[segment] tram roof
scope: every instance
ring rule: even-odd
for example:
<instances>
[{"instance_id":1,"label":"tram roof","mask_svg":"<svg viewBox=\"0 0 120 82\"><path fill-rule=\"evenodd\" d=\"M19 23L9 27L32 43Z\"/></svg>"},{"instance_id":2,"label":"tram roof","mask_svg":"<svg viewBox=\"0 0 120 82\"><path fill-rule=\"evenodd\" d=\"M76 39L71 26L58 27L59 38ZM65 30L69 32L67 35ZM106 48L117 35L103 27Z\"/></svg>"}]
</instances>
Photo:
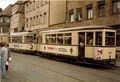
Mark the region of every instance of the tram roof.
<instances>
[{"instance_id":1,"label":"tram roof","mask_svg":"<svg viewBox=\"0 0 120 82\"><path fill-rule=\"evenodd\" d=\"M16 36L29 35L33 35L33 33L31 32L19 32L15 33L10 33L10 36Z\"/></svg>"},{"instance_id":2,"label":"tram roof","mask_svg":"<svg viewBox=\"0 0 120 82\"><path fill-rule=\"evenodd\" d=\"M104 26L99 26L95 25L97 26L87 26L75 27L68 28L58 29L51 30L43 31L40 32L57 32L66 31L79 30L84 30L97 29L110 29L112 27Z\"/></svg>"}]
</instances>

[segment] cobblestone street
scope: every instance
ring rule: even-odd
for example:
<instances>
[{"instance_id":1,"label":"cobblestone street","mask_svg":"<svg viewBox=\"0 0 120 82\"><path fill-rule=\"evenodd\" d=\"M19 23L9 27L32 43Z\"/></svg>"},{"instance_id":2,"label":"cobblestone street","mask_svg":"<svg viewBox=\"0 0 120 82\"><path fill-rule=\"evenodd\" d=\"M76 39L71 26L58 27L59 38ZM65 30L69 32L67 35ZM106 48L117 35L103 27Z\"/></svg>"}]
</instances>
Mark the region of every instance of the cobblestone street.
<instances>
[{"instance_id":1,"label":"cobblestone street","mask_svg":"<svg viewBox=\"0 0 120 82\"><path fill-rule=\"evenodd\" d=\"M120 80L119 75L120 77L120 68L114 68L110 69L106 68L97 68L84 66L80 66L66 63L52 60L41 58L37 56L26 55L14 53L12 53L13 58L12 65L11 65L6 79L2 79L2 82L119 82Z\"/></svg>"}]
</instances>

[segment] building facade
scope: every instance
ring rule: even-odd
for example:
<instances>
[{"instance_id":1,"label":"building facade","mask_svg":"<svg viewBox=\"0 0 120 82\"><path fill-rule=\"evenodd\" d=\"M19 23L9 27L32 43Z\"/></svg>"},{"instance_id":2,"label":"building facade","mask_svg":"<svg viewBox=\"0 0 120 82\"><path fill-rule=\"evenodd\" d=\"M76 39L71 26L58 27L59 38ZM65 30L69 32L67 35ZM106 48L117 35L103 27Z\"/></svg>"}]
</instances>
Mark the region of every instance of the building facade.
<instances>
[{"instance_id":1,"label":"building facade","mask_svg":"<svg viewBox=\"0 0 120 82\"><path fill-rule=\"evenodd\" d=\"M25 1L24 3L25 7L25 27L25 31L38 31L46 29L55 29L64 28L77 27L82 26L97 25L101 25L110 26L116 29L117 31L117 45L120 45L120 18L120 0L57 0L59 1L51 0L33 0L29 1ZM15 26L14 23L12 27L16 28L18 25ZM19 20L18 18L17 21ZM14 18L16 18L15 16ZM16 22L15 24L17 24ZM14 11L15 13L15 10Z\"/></svg>"},{"instance_id":2,"label":"building facade","mask_svg":"<svg viewBox=\"0 0 120 82\"><path fill-rule=\"evenodd\" d=\"M112 27L116 29L117 31L117 46L120 46L120 21L119 17L120 19L120 0L105 0L93 1L87 0L89 1L85 0L87 1L68 1L67 4L67 25L65 26L70 27L82 26L95 25L104 25Z\"/></svg>"},{"instance_id":3,"label":"building facade","mask_svg":"<svg viewBox=\"0 0 120 82\"><path fill-rule=\"evenodd\" d=\"M24 4L23 3L25 2L21 1L17 1L12 7L12 13L11 22L10 33L17 32L19 32L24 31L25 23L24 10Z\"/></svg>"},{"instance_id":4,"label":"building facade","mask_svg":"<svg viewBox=\"0 0 120 82\"><path fill-rule=\"evenodd\" d=\"M78 26L93 25L104 25L111 26L118 25L120 24L120 20L116 18L119 18L120 16L120 1L118 0L100 0L98 1L68 1L67 8L67 19L68 27Z\"/></svg>"},{"instance_id":5,"label":"building facade","mask_svg":"<svg viewBox=\"0 0 120 82\"><path fill-rule=\"evenodd\" d=\"M33 0L29 1L26 1L25 4L25 30L28 31L36 31L42 29L44 29L48 27L48 20L49 12L48 14L49 10L49 1L47 0L41 0L33 1L35 0L31 1Z\"/></svg>"},{"instance_id":6,"label":"building facade","mask_svg":"<svg viewBox=\"0 0 120 82\"><path fill-rule=\"evenodd\" d=\"M66 0L62 0L58 1L51 0L49 6L49 15L50 13L49 18L49 22L50 20L49 27L51 29L57 29L64 28L65 27L66 17L66 10L67 12L66 7L67 7L66 2L67 4ZM58 25L58 26L57 27L57 25Z\"/></svg>"},{"instance_id":7,"label":"building facade","mask_svg":"<svg viewBox=\"0 0 120 82\"><path fill-rule=\"evenodd\" d=\"M1 13L0 11L0 42L4 42L3 41L8 43L9 40L8 35L9 35L10 23L11 21L10 20L12 12L12 5L9 5L9 6L5 8Z\"/></svg>"},{"instance_id":8,"label":"building facade","mask_svg":"<svg viewBox=\"0 0 120 82\"><path fill-rule=\"evenodd\" d=\"M65 19L66 19L65 22L61 23L63 22L56 24L58 23L49 26L49 28L58 28L62 27L64 28L77 27L81 26L98 25L103 25L112 27L116 29L117 31L117 46L120 46L120 18L120 0L95 0L97 1L93 0L84 0L86 1L82 0L81 1L75 0L77 1L70 0L66 0L66 4L63 4L61 8L64 6L66 6L66 11L65 16L66 14ZM62 18L62 16L60 15L57 16L60 18ZM55 12L50 12L53 13ZM51 18L50 20L52 20ZM50 9L51 11L51 8Z\"/></svg>"}]
</instances>

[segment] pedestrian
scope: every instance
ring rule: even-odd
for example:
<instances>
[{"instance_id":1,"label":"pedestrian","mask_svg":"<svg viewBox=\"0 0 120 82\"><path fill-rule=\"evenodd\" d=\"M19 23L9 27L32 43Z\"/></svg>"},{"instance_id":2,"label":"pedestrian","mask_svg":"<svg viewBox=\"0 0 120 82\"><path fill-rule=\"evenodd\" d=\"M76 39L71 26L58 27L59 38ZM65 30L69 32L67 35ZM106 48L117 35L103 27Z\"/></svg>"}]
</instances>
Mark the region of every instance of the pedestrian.
<instances>
[{"instance_id":1,"label":"pedestrian","mask_svg":"<svg viewBox=\"0 0 120 82\"><path fill-rule=\"evenodd\" d=\"M2 78L6 78L6 65L5 67L8 56L8 49L5 47L6 43L5 42L1 42L0 45L0 55L1 59L0 60L1 64L0 68L1 66L1 72Z\"/></svg>"},{"instance_id":2,"label":"pedestrian","mask_svg":"<svg viewBox=\"0 0 120 82\"><path fill-rule=\"evenodd\" d=\"M6 65L6 71L8 71L9 65L11 62L11 56L9 46L9 44L6 44L6 48L8 49L8 57L6 63L5 67Z\"/></svg>"}]
</instances>

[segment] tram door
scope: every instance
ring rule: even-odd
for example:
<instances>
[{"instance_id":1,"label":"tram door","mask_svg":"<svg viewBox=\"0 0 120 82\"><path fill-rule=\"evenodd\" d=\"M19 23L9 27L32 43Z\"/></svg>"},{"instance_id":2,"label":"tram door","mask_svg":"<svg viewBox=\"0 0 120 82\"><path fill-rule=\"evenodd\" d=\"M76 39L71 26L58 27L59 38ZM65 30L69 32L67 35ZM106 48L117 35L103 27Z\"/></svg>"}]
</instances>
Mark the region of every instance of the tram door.
<instances>
[{"instance_id":1,"label":"tram door","mask_svg":"<svg viewBox=\"0 0 120 82\"><path fill-rule=\"evenodd\" d=\"M85 33L83 32L81 33L79 33L79 49L78 53L79 51L79 56L77 57L82 58L86 57L85 56Z\"/></svg>"}]
</instances>

